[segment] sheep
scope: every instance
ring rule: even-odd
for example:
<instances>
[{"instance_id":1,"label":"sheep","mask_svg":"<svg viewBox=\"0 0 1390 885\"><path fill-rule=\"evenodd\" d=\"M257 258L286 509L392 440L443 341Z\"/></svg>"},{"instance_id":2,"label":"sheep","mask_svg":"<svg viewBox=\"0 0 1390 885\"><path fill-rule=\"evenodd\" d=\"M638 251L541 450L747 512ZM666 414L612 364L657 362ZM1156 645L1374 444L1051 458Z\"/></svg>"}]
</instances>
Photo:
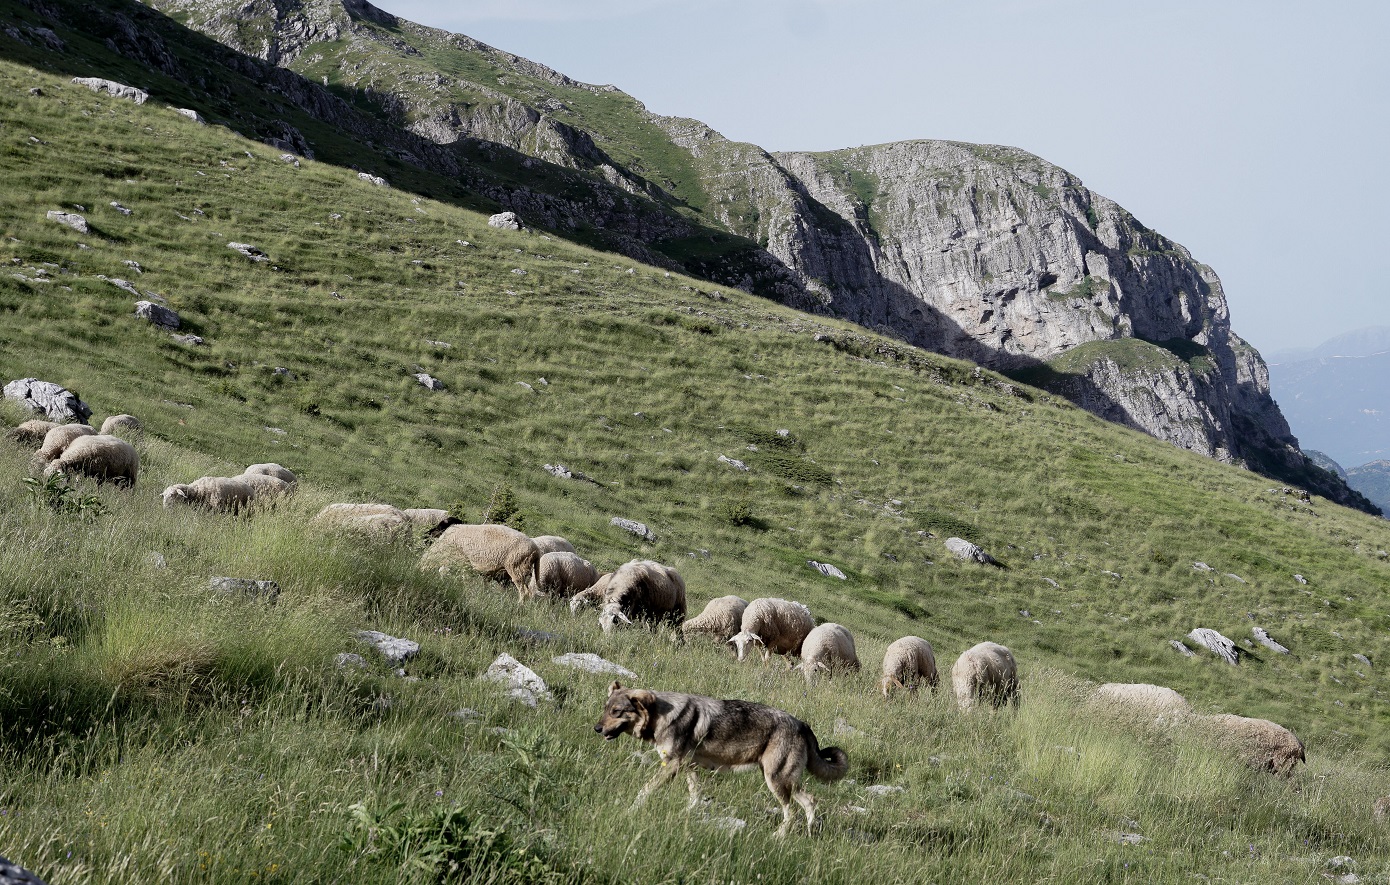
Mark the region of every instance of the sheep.
<instances>
[{"instance_id":1,"label":"sheep","mask_svg":"<svg viewBox=\"0 0 1390 885\"><path fill-rule=\"evenodd\" d=\"M446 510L435 508L409 508L401 511L405 518L413 527L425 529L431 528L448 519L449 515Z\"/></svg>"},{"instance_id":2,"label":"sheep","mask_svg":"<svg viewBox=\"0 0 1390 885\"><path fill-rule=\"evenodd\" d=\"M251 464L243 471L243 475L266 475L276 477L292 485L298 482L297 474L276 463Z\"/></svg>"},{"instance_id":3,"label":"sheep","mask_svg":"<svg viewBox=\"0 0 1390 885\"><path fill-rule=\"evenodd\" d=\"M142 433L143 426L139 419L127 414L111 415L102 423L100 431L101 435L119 435L123 432L129 435L137 437Z\"/></svg>"},{"instance_id":4,"label":"sheep","mask_svg":"<svg viewBox=\"0 0 1390 885\"><path fill-rule=\"evenodd\" d=\"M814 619L807 607L803 604L778 598L758 598L749 603L742 616L739 632L727 640L736 647L738 661L744 660L747 647L750 643L763 647L763 659L766 663L774 653L784 655L800 654L803 641L815 626Z\"/></svg>"},{"instance_id":5,"label":"sheep","mask_svg":"<svg viewBox=\"0 0 1390 885\"><path fill-rule=\"evenodd\" d=\"M186 484L171 485L162 492L163 507L169 508L179 504L186 504L214 511L238 512L250 504L256 494L255 489L241 478L205 476Z\"/></svg>"},{"instance_id":6,"label":"sheep","mask_svg":"<svg viewBox=\"0 0 1390 885\"><path fill-rule=\"evenodd\" d=\"M86 424L65 424L55 426L46 433L42 445L35 454L35 458L45 464L51 462L60 456L74 440L82 436L88 436L97 435L97 431Z\"/></svg>"},{"instance_id":7,"label":"sheep","mask_svg":"<svg viewBox=\"0 0 1390 885\"><path fill-rule=\"evenodd\" d=\"M687 612L684 580L675 569L650 560L633 560L616 569L607 585L603 598L604 605L598 622L606 634L620 624L631 624L635 620L654 622L667 621L674 625L682 622Z\"/></svg>"},{"instance_id":8,"label":"sheep","mask_svg":"<svg viewBox=\"0 0 1390 885\"><path fill-rule=\"evenodd\" d=\"M450 519L443 522L430 533L438 532L437 539L421 558L420 568L445 571L450 565L461 562L469 565L484 578L501 582L505 578L510 579L522 600L526 597L528 588L536 584L540 555L531 539L523 533L504 525L496 524L468 525Z\"/></svg>"},{"instance_id":9,"label":"sheep","mask_svg":"<svg viewBox=\"0 0 1390 885\"><path fill-rule=\"evenodd\" d=\"M560 536L544 535L531 538L542 555L552 552L567 552L572 553L576 552L571 542Z\"/></svg>"},{"instance_id":10,"label":"sheep","mask_svg":"<svg viewBox=\"0 0 1390 885\"><path fill-rule=\"evenodd\" d=\"M1106 683L1098 687L1092 695L1093 701L1117 710L1131 710L1145 715L1158 717L1162 720L1185 716L1191 712L1191 706L1182 695L1170 688L1149 684Z\"/></svg>"},{"instance_id":11,"label":"sheep","mask_svg":"<svg viewBox=\"0 0 1390 885\"><path fill-rule=\"evenodd\" d=\"M133 486L138 476L140 459L134 447L119 437L108 435L85 435L73 440L58 457L51 461L44 472L45 477L57 474L80 474L94 478L99 482L110 481L117 485L127 487Z\"/></svg>"},{"instance_id":12,"label":"sheep","mask_svg":"<svg viewBox=\"0 0 1390 885\"><path fill-rule=\"evenodd\" d=\"M740 630L743 615L748 605L747 601L735 595L729 595L716 598L708 602L700 614L682 625L682 635L687 639L694 635L704 635L714 639L721 643L725 643Z\"/></svg>"},{"instance_id":13,"label":"sheep","mask_svg":"<svg viewBox=\"0 0 1390 885\"><path fill-rule=\"evenodd\" d=\"M1019 686L1016 662L1010 650L1001 645L986 640L963 652L952 668L952 685L959 707L964 710L971 710L977 700L988 701L995 709L1007 703L1018 704Z\"/></svg>"},{"instance_id":14,"label":"sheep","mask_svg":"<svg viewBox=\"0 0 1390 885\"><path fill-rule=\"evenodd\" d=\"M587 588L571 596L570 603L571 614L576 614L580 608L590 605L598 605L603 603L605 592L615 573L611 572L602 574Z\"/></svg>"},{"instance_id":15,"label":"sheep","mask_svg":"<svg viewBox=\"0 0 1390 885\"><path fill-rule=\"evenodd\" d=\"M317 523L331 525L376 536L389 536L397 534L407 523L405 516L399 509L391 505L382 503L334 503L326 506L317 513L312 521Z\"/></svg>"},{"instance_id":16,"label":"sheep","mask_svg":"<svg viewBox=\"0 0 1390 885\"><path fill-rule=\"evenodd\" d=\"M252 488L253 500L269 502L288 495L294 490L295 485L275 476L264 474L244 474L234 478L243 482Z\"/></svg>"},{"instance_id":17,"label":"sheep","mask_svg":"<svg viewBox=\"0 0 1390 885\"><path fill-rule=\"evenodd\" d=\"M599 577L596 568L588 561L572 552L557 551L544 553L540 556L537 572L537 583L531 590L531 595L541 595L551 597L570 597L595 584Z\"/></svg>"},{"instance_id":18,"label":"sheep","mask_svg":"<svg viewBox=\"0 0 1390 885\"><path fill-rule=\"evenodd\" d=\"M1257 769L1274 773L1289 778L1298 762L1306 762L1305 747L1292 731L1271 721L1228 714L1217 714L1197 717L1221 744L1234 751L1248 764Z\"/></svg>"},{"instance_id":19,"label":"sheep","mask_svg":"<svg viewBox=\"0 0 1390 885\"><path fill-rule=\"evenodd\" d=\"M848 629L838 623L826 622L813 628L803 641L801 653L802 660L799 666L809 685L813 680L814 673L819 670L830 672L835 669L859 670L861 666L856 653L853 637Z\"/></svg>"},{"instance_id":20,"label":"sheep","mask_svg":"<svg viewBox=\"0 0 1390 885\"><path fill-rule=\"evenodd\" d=\"M40 419L31 419L21 423L7 434L7 438L23 446L30 447L41 446L47 433L54 428L60 426L58 423Z\"/></svg>"},{"instance_id":21,"label":"sheep","mask_svg":"<svg viewBox=\"0 0 1390 885\"><path fill-rule=\"evenodd\" d=\"M883 675L878 685L884 697L888 697L893 687L904 688L915 695L920 680L924 680L934 693L939 688L939 676L931 644L919 636L905 636L891 643L885 653L883 661Z\"/></svg>"}]
</instances>

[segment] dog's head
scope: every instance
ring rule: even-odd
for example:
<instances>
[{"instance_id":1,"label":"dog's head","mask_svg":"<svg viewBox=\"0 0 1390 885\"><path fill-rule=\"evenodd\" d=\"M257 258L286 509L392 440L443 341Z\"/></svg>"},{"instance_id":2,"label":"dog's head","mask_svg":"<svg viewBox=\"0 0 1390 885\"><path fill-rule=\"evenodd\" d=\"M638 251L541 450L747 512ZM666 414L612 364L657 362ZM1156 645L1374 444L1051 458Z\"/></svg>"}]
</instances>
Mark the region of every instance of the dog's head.
<instances>
[{"instance_id":1,"label":"dog's head","mask_svg":"<svg viewBox=\"0 0 1390 885\"><path fill-rule=\"evenodd\" d=\"M625 689L615 680L610 686L609 693L601 718L594 727L595 731L611 741L624 733L630 733L639 737L650 721L650 708L657 701L652 691L636 689Z\"/></svg>"}]
</instances>

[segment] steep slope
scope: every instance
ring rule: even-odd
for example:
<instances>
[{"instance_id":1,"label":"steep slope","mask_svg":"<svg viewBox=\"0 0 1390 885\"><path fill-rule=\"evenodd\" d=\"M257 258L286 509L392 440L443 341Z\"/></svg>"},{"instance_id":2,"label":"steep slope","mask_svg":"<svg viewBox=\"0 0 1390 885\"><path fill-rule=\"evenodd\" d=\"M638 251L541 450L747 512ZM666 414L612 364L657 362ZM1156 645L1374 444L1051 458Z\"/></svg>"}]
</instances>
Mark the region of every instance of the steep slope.
<instances>
[{"instance_id":1,"label":"steep slope","mask_svg":"<svg viewBox=\"0 0 1390 885\"><path fill-rule=\"evenodd\" d=\"M659 117L611 86L591 86L462 36L417 26L358 0L232 3L228 0L161 0L153 5L245 55L229 58L203 48L196 61L174 46L184 35L142 7L108 1L106 15L62 14L63 4L44 5L45 14L106 39L106 47L185 83L213 83L208 55L255 83L267 105L287 104L375 151L375 162L426 170L451 182L443 192L461 191L519 211L531 222L654 263L880 329L909 342L1048 385L1096 413L1225 462L1243 464L1359 507L1370 506L1339 483L1310 468L1268 392L1265 369L1257 353L1232 333L1215 273L1065 172L1017 149L938 142L913 142L829 153L771 155L755 146L731 143L697 121ZM189 100L277 143L355 166L351 148L320 146L321 133L233 105L224 85L220 101ZM1149 342L1142 370L1125 357ZM1060 374L1034 371L1066 353Z\"/></svg>"}]
</instances>

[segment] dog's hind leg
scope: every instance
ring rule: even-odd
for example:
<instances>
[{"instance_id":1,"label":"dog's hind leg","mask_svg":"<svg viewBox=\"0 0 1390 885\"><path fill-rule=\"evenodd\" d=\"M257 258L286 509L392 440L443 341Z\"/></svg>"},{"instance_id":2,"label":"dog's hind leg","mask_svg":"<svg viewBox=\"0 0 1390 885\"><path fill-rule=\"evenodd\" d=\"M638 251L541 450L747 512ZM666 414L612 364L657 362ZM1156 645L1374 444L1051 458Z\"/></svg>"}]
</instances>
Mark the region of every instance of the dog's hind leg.
<instances>
[{"instance_id":1,"label":"dog's hind leg","mask_svg":"<svg viewBox=\"0 0 1390 885\"><path fill-rule=\"evenodd\" d=\"M793 794L793 798L800 804L805 811L808 835L812 835L814 831L816 799L812 794L802 788L798 787ZM788 822L790 821L790 810L788 805L786 809Z\"/></svg>"}]
</instances>

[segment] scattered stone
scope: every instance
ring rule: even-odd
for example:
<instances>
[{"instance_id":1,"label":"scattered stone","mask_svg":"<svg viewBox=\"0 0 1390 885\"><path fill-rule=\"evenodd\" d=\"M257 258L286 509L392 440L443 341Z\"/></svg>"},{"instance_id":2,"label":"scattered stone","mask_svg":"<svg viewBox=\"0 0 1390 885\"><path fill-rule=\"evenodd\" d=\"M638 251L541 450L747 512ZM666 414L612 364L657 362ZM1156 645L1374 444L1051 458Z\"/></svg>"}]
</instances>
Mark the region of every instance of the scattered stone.
<instances>
[{"instance_id":1,"label":"scattered stone","mask_svg":"<svg viewBox=\"0 0 1390 885\"><path fill-rule=\"evenodd\" d=\"M546 472L558 478L569 479L584 481L593 481L584 474L580 472L571 470L564 465L560 464L546 464L542 466Z\"/></svg>"},{"instance_id":2,"label":"scattered stone","mask_svg":"<svg viewBox=\"0 0 1390 885\"><path fill-rule=\"evenodd\" d=\"M368 666L367 660L360 655L355 653L346 652L337 654L334 659L334 665L336 669L344 669L350 667L361 669L366 669Z\"/></svg>"},{"instance_id":3,"label":"scattered stone","mask_svg":"<svg viewBox=\"0 0 1390 885\"><path fill-rule=\"evenodd\" d=\"M149 99L149 93L140 89L112 81L99 78L90 78L74 77L71 82L84 86L98 93L104 92L116 97L132 101L138 105L142 105Z\"/></svg>"},{"instance_id":4,"label":"scattered stone","mask_svg":"<svg viewBox=\"0 0 1390 885\"><path fill-rule=\"evenodd\" d=\"M517 381L516 385L524 388L525 390L534 392L534 388L529 383L525 382Z\"/></svg>"},{"instance_id":5,"label":"scattered stone","mask_svg":"<svg viewBox=\"0 0 1390 885\"><path fill-rule=\"evenodd\" d=\"M281 428L268 426L263 427L266 431L279 436L283 436L287 435L287 431Z\"/></svg>"},{"instance_id":6,"label":"scattered stone","mask_svg":"<svg viewBox=\"0 0 1390 885\"><path fill-rule=\"evenodd\" d=\"M1286 655L1291 654L1290 650L1270 637L1268 633L1262 628L1257 626L1252 629L1252 633L1257 641L1262 645L1278 653Z\"/></svg>"},{"instance_id":7,"label":"scattered stone","mask_svg":"<svg viewBox=\"0 0 1390 885\"><path fill-rule=\"evenodd\" d=\"M1331 870L1354 870L1357 866L1356 860L1349 856L1335 856L1327 861L1326 867Z\"/></svg>"},{"instance_id":8,"label":"scattered stone","mask_svg":"<svg viewBox=\"0 0 1390 885\"><path fill-rule=\"evenodd\" d=\"M775 431L778 436L785 438L790 436L790 429L780 428Z\"/></svg>"},{"instance_id":9,"label":"scattered stone","mask_svg":"<svg viewBox=\"0 0 1390 885\"><path fill-rule=\"evenodd\" d=\"M444 390L445 386L442 381L428 374L422 372L414 375L415 379L423 386L432 391Z\"/></svg>"},{"instance_id":10,"label":"scattered stone","mask_svg":"<svg viewBox=\"0 0 1390 885\"><path fill-rule=\"evenodd\" d=\"M123 215L128 216L132 214L133 210L123 206L123 205L116 201L112 201L110 204L111 207Z\"/></svg>"},{"instance_id":11,"label":"scattered stone","mask_svg":"<svg viewBox=\"0 0 1390 885\"><path fill-rule=\"evenodd\" d=\"M540 676L507 653L501 653L479 678L500 683L507 687L506 695L531 707L536 707L540 699L553 700L552 694Z\"/></svg>"},{"instance_id":12,"label":"scattered stone","mask_svg":"<svg viewBox=\"0 0 1390 885\"><path fill-rule=\"evenodd\" d=\"M358 178L379 187L389 187L388 183L384 178L364 172L358 172Z\"/></svg>"},{"instance_id":13,"label":"scattered stone","mask_svg":"<svg viewBox=\"0 0 1390 885\"><path fill-rule=\"evenodd\" d=\"M174 112L200 125L205 125L205 120L196 110L185 108L175 108Z\"/></svg>"},{"instance_id":14,"label":"scattered stone","mask_svg":"<svg viewBox=\"0 0 1390 885\"><path fill-rule=\"evenodd\" d=\"M1194 628L1186 637L1207 649L1232 665L1236 665L1238 660L1238 651L1235 643L1215 630L1208 628Z\"/></svg>"},{"instance_id":15,"label":"scattered stone","mask_svg":"<svg viewBox=\"0 0 1390 885\"><path fill-rule=\"evenodd\" d=\"M841 580L847 580L847 576L839 569L833 565L826 563L821 563L814 560L808 560L807 564L824 576L837 578Z\"/></svg>"},{"instance_id":16,"label":"scattered stone","mask_svg":"<svg viewBox=\"0 0 1390 885\"><path fill-rule=\"evenodd\" d=\"M1193 569L1198 571L1207 572L1214 571L1213 568L1204 562L1193 562Z\"/></svg>"},{"instance_id":17,"label":"scattered stone","mask_svg":"<svg viewBox=\"0 0 1390 885\"><path fill-rule=\"evenodd\" d=\"M1135 845L1142 843L1146 838L1140 834L1128 832L1121 832L1118 837L1118 841L1122 844Z\"/></svg>"},{"instance_id":18,"label":"scattered stone","mask_svg":"<svg viewBox=\"0 0 1390 885\"><path fill-rule=\"evenodd\" d=\"M419 643L408 639L392 637L378 631L360 631L354 635L359 641L373 645L389 664L395 664L402 663L418 654L420 648Z\"/></svg>"},{"instance_id":19,"label":"scattered stone","mask_svg":"<svg viewBox=\"0 0 1390 885\"><path fill-rule=\"evenodd\" d=\"M273 368L273 375L277 376L286 377L292 380L296 377L293 372L286 367L280 367L278 366Z\"/></svg>"},{"instance_id":20,"label":"scattered stone","mask_svg":"<svg viewBox=\"0 0 1390 885\"><path fill-rule=\"evenodd\" d=\"M298 158L293 153L282 153L279 158L282 162L295 168L300 168L301 165Z\"/></svg>"},{"instance_id":21,"label":"scattered stone","mask_svg":"<svg viewBox=\"0 0 1390 885\"><path fill-rule=\"evenodd\" d=\"M748 825L745 820L730 816L722 816L718 817L705 817L703 820L718 829L730 832L736 832L743 829Z\"/></svg>"},{"instance_id":22,"label":"scattered stone","mask_svg":"<svg viewBox=\"0 0 1390 885\"><path fill-rule=\"evenodd\" d=\"M488 225L495 228L513 230L522 230L523 226L522 221L516 213L509 211L492 215L488 220Z\"/></svg>"},{"instance_id":23,"label":"scattered stone","mask_svg":"<svg viewBox=\"0 0 1390 885\"><path fill-rule=\"evenodd\" d=\"M156 326L171 330L178 329L181 323L180 315L172 309L158 305L150 301L143 300L135 303L135 317L145 320Z\"/></svg>"},{"instance_id":24,"label":"scattered stone","mask_svg":"<svg viewBox=\"0 0 1390 885\"><path fill-rule=\"evenodd\" d=\"M905 792L905 788L899 786L883 785L872 785L864 788L866 792L876 797L880 797L892 794Z\"/></svg>"},{"instance_id":25,"label":"scattered stone","mask_svg":"<svg viewBox=\"0 0 1390 885\"><path fill-rule=\"evenodd\" d=\"M1368 667L1372 666L1372 662L1368 656L1358 653L1356 653L1351 656L1356 660Z\"/></svg>"},{"instance_id":26,"label":"scattered stone","mask_svg":"<svg viewBox=\"0 0 1390 885\"><path fill-rule=\"evenodd\" d=\"M620 528L649 542L656 542L656 537L645 524L638 522L618 517L614 517L610 520L610 524Z\"/></svg>"},{"instance_id":27,"label":"scattered stone","mask_svg":"<svg viewBox=\"0 0 1390 885\"><path fill-rule=\"evenodd\" d=\"M1195 653L1179 640L1170 640L1169 645L1176 651L1189 658L1195 657Z\"/></svg>"},{"instance_id":28,"label":"scattered stone","mask_svg":"<svg viewBox=\"0 0 1390 885\"><path fill-rule=\"evenodd\" d=\"M992 557L975 544L957 537L951 537L944 542L947 549L959 559L978 563L984 565L997 563Z\"/></svg>"},{"instance_id":29,"label":"scattered stone","mask_svg":"<svg viewBox=\"0 0 1390 885\"><path fill-rule=\"evenodd\" d=\"M261 250L253 245L245 243L230 242L226 245L231 249L238 252L254 262L265 262L269 260L269 256Z\"/></svg>"},{"instance_id":30,"label":"scattered stone","mask_svg":"<svg viewBox=\"0 0 1390 885\"><path fill-rule=\"evenodd\" d=\"M205 344L205 339L200 336L191 334L185 335L174 335L172 337L175 342L189 346L201 346Z\"/></svg>"},{"instance_id":31,"label":"scattered stone","mask_svg":"<svg viewBox=\"0 0 1390 885\"><path fill-rule=\"evenodd\" d=\"M91 408L76 395L60 385L32 378L24 378L7 383L3 390L4 397L21 403L33 412L42 413L48 420L60 423L85 423L92 414Z\"/></svg>"},{"instance_id":32,"label":"scattered stone","mask_svg":"<svg viewBox=\"0 0 1390 885\"><path fill-rule=\"evenodd\" d=\"M1059 588L1060 586L1056 580L1046 577L1044 577L1043 580L1050 585L1055 588Z\"/></svg>"},{"instance_id":33,"label":"scattered stone","mask_svg":"<svg viewBox=\"0 0 1390 885\"><path fill-rule=\"evenodd\" d=\"M470 708L460 708L460 709L443 714L448 718L463 722L468 722L476 719L481 718L482 714L477 711Z\"/></svg>"},{"instance_id":34,"label":"scattered stone","mask_svg":"<svg viewBox=\"0 0 1390 885\"><path fill-rule=\"evenodd\" d=\"M0 885L46 885L39 877L23 867L10 861L4 857L0 855Z\"/></svg>"},{"instance_id":35,"label":"scattered stone","mask_svg":"<svg viewBox=\"0 0 1390 885\"><path fill-rule=\"evenodd\" d=\"M1299 574L1294 574L1293 577L1296 582L1301 585L1307 585L1308 583L1307 579L1303 575Z\"/></svg>"},{"instance_id":36,"label":"scattered stone","mask_svg":"<svg viewBox=\"0 0 1390 885\"><path fill-rule=\"evenodd\" d=\"M743 461L729 458L721 454L717 459L719 462L727 464L737 470L748 472L749 468Z\"/></svg>"},{"instance_id":37,"label":"scattered stone","mask_svg":"<svg viewBox=\"0 0 1390 885\"><path fill-rule=\"evenodd\" d=\"M448 349L452 348L452 344L448 343L448 342L426 339L426 343L433 347L444 349Z\"/></svg>"},{"instance_id":38,"label":"scattered stone","mask_svg":"<svg viewBox=\"0 0 1390 885\"><path fill-rule=\"evenodd\" d=\"M78 214L65 212L58 210L51 210L46 213L47 219L58 222L84 234L90 233L90 229L84 216Z\"/></svg>"},{"instance_id":39,"label":"scattered stone","mask_svg":"<svg viewBox=\"0 0 1390 885\"><path fill-rule=\"evenodd\" d=\"M637 674L618 664L609 661L593 653L569 653L552 658L553 663L582 670L595 674L602 674L611 673L633 679L638 679Z\"/></svg>"},{"instance_id":40,"label":"scattered stone","mask_svg":"<svg viewBox=\"0 0 1390 885\"><path fill-rule=\"evenodd\" d=\"M515 268L511 270L511 274L522 276L527 275L528 272L524 269L520 268Z\"/></svg>"},{"instance_id":41,"label":"scattered stone","mask_svg":"<svg viewBox=\"0 0 1390 885\"><path fill-rule=\"evenodd\" d=\"M138 273L143 274L143 269L137 261L131 260L125 260L122 264L134 270Z\"/></svg>"},{"instance_id":42,"label":"scattered stone","mask_svg":"<svg viewBox=\"0 0 1390 885\"><path fill-rule=\"evenodd\" d=\"M211 590L231 595L245 595L262 599L271 604L275 604L282 590L277 582L272 580L260 580L229 577L211 577L209 586Z\"/></svg>"},{"instance_id":43,"label":"scattered stone","mask_svg":"<svg viewBox=\"0 0 1390 885\"><path fill-rule=\"evenodd\" d=\"M1115 572L1107 570L1102 570L1102 574L1112 577L1116 579L1122 579L1121 575Z\"/></svg>"},{"instance_id":44,"label":"scattered stone","mask_svg":"<svg viewBox=\"0 0 1390 885\"><path fill-rule=\"evenodd\" d=\"M167 568L167 561L163 554L152 550L146 559L147 564L152 568L158 570L162 570Z\"/></svg>"},{"instance_id":45,"label":"scattered stone","mask_svg":"<svg viewBox=\"0 0 1390 885\"><path fill-rule=\"evenodd\" d=\"M1231 573L1225 573L1224 577L1230 578L1242 584L1248 583L1241 577L1235 574Z\"/></svg>"},{"instance_id":46,"label":"scattered stone","mask_svg":"<svg viewBox=\"0 0 1390 885\"><path fill-rule=\"evenodd\" d=\"M566 637L560 634L547 631L534 630L527 628L518 628L515 635L519 640L535 644L550 643L558 643L564 641Z\"/></svg>"}]
</instances>

